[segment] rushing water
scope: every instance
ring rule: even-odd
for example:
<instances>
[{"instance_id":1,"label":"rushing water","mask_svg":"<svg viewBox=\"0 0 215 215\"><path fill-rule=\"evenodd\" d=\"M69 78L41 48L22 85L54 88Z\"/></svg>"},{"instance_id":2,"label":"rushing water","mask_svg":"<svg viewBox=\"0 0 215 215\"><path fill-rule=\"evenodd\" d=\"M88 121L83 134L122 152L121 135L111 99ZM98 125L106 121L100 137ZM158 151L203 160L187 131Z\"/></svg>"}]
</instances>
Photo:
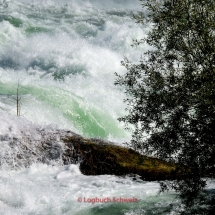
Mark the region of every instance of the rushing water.
<instances>
[{"instance_id":1,"label":"rushing water","mask_svg":"<svg viewBox=\"0 0 215 215\"><path fill-rule=\"evenodd\" d=\"M46 126L42 128L38 125L32 123L25 119L8 114L1 113L0 118L0 178L0 214L3 215L96 215L113 215L170 214L177 214L175 211L180 204L179 199L175 199L176 195L173 192L156 196L160 185L156 182L148 182L140 180L137 176L128 176L122 177L110 175L92 176L86 176L80 173L79 166L74 164L63 166L61 160L54 162L50 165L38 162L37 159L41 156L39 148L40 143L45 137L50 140L51 138L60 144L59 132L55 133L56 128L53 126ZM28 154L27 148L34 152ZM24 167L28 162L28 168ZM18 155L20 159L16 159ZM125 202L130 200L132 202Z\"/></svg>"},{"instance_id":2,"label":"rushing water","mask_svg":"<svg viewBox=\"0 0 215 215\"><path fill-rule=\"evenodd\" d=\"M85 136L119 139L128 138L123 128L116 119L124 114L123 91L114 86L115 72L121 73L125 70L120 63L124 55L133 60L138 59L143 48L136 49L131 47L132 39L144 37L144 29L134 23L132 15L140 5L138 1L128 0L103 1L95 0L89 1L77 0L53 2L49 1L27 1L23 3L15 1L3 1L0 7L0 108L6 111L16 115L16 102L14 97L19 80L20 87L19 91L21 98L21 115L35 122L42 124L56 123L61 128L71 129Z\"/></svg>"},{"instance_id":3,"label":"rushing water","mask_svg":"<svg viewBox=\"0 0 215 215\"><path fill-rule=\"evenodd\" d=\"M181 205L174 193L163 194L156 197L160 185L155 182L146 182L128 177L120 177L107 175L99 176L85 176L80 173L77 165L62 166L58 164L52 166L35 162L28 168L22 167L11 170L11 165L15 163L13 154L25 155L18 146L10 148L10 140L13 138L21 140L26 136L32 136L35 141L39 138L38 129L41 125L46 130L53 126L62 129L68 129L88 137L99 137L120 142L130 139L130 134L125 132L122 125L118 122L117 118L125 114L124 97L123 90L114 86L115 72L122 74L125 70L119 62L126 56L133 61L137 61L140 55L147 47L131 48L132 40L142 38L147 30L135 23L131 16L141 8L139 0L66 0L62 1L0 0L0 156L1 161L0 176L0 214L5 215L94 215L102 215L173 214L177 214L176 209ZM19 95L21 103L21 117L16 118L16 94L19 82ZM119 198L135 198L133 203L119 202ZM108 203L91 203L97 198L103 200L109 198ZM78 202L79 197L82 201Z\"/></svg>"}]
</instances>

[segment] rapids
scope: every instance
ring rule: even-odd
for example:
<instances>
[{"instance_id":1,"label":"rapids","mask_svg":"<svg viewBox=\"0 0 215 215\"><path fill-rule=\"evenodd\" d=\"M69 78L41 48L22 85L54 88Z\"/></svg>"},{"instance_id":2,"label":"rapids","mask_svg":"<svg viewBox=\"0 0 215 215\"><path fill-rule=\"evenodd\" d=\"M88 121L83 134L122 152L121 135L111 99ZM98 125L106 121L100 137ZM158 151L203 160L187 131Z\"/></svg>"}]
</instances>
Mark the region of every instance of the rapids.
<instances>
[{"instance_id":1,"label":"rapids","mask_svg":"<svg viewBox=\"0 0 215 215\"><path fill-rule=\"evenodd\" d=\"M137 60L144 47L136 49L131 47L132 39L141 38L145 35L145 30L136 24L132 18L132 14L136 12L140 6L138 1L129 0L103 1L94 0L90 1L53 1L17 1L2 1L0 7L0 109L16 115L16 106L15 97L18 81L20 86L19 92L21 99L21 115L34 122L45 125L52 123L56 124L61 128L71 129L87 137L97 137L121 140L129 138L129 134L124 131L123 125L118 122L117 118L125 114L123 101L124 97L123 90L113 85L116 78L115 73L122 73L126 70L119 64L125 55L132 60Z\"/></svg>"},{"instance_id":2,"label":"rapids","mask_svg":"<svg viewBox=\"0 0 215 215\"><path fill-rule=\"evenodd\" d=\"M142 39L148 30L136 24L132 17L141 7L139 0L39 0L0 0L0 159L0 215L109 215L172 214L177 214L176 209L182 207L174 192L165 193L158 196L159 183L142 181L137 178L107 175L95 176L85 176L81 174L77 165L63 166L61 162L54 163L50 165L38 162L39 153L36 148L41 138L41 132L53 132L57 129L68 129L87 137L98 137L121 143L130 139L131 134L124 130L124 125L119 123L117 119L125 114L124 95L123 89L114 86L115 77L114 73L123 74L125 68L121 66L121 62L125 56L134 62L139 61L140 54L149 48L147 46L131 47L132 39ZM21 104L20 117L16 117L16 94L19 82L19 96ZM28 144L35 153L35 157L29 157L23 149L23 144ZM121 198L138 200L130 203L113 201ZM97 198L103 200L108 198L112 201L91 203ZM17 163L14 159L18 155L24 159ZM30 166L25 166L26 158L30 162ZM54 136L59 145L58 138Z\"/></svg>"}]
</instances>

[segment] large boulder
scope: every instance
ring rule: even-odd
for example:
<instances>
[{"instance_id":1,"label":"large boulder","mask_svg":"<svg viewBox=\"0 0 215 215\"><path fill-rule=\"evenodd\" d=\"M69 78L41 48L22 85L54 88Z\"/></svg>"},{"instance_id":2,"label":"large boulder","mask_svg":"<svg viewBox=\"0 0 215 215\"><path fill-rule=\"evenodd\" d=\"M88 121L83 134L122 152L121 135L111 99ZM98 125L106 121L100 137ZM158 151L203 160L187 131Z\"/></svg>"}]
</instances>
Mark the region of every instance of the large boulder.
<instances>
[{"instance_id":1,"label":"large boulder","mask_svg":"<svg viewBox=\"0 0 215 215\"><path fill-rule=\"evenodd\" d=\"M4 165L13 169L17 169L30 166L34 163L41 162L51 165L62 165L76 163L80 163L80 169L82 173L88 175L111 174L118 175L135 174L140 175L142 179L149 180L155 180L174 179L174 177L175 164L165 162L157 159L144 156L130 149L114 145L113 143L98 139L87 139L70 131L64 130L60 130L54 127L50 126L41 127L26 120L19 117L15 117L11 115L1 113L0 117L2 128L0 131L0 166Z\"/></svg>"},{"instance_id":2,"label":"large boulder","mask_svg":"<svg viewBox=\"0 0 215 215\"><path fill-rule=\"evenodd\" d=\"M112 174L117 175L136 174L140 176L144 180L154 181L155 180L170 180L175 179L175 171L176 165L162 160L150 157L144 156L134 150L118 146L106 141L98 139L87 139L77 135L71 136L65 136L61 139L66 145L67 149L63 152L63 160L65 164L80 162L80 169L83 174L87 175L91 175Z\"/></svg>"}]
</instances>

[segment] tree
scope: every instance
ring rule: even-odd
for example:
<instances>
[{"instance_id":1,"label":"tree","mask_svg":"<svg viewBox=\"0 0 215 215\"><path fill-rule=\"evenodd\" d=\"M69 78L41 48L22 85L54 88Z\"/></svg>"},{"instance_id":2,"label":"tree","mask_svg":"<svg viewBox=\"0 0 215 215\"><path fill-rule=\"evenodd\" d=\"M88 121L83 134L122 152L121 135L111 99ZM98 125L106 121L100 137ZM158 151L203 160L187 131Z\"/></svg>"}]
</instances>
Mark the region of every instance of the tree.
<instances>
[{"instance_id":1,"label":"tree","mask_svg":"<svg viewBox=\"0 0 215 215\"><path fill-rule=\"evenodd\" d=\"M136 22L150 27L150 30L146 37L139 41L134 41L134 45L149 44L152 48L143 54L139 63L135 64L126 59L121 64L126 67L127 71L124 75L117 75L116 84L124 87L127 97L126 101L128 114L118 120L134 126L130 146L136 150L140 150L144 153L153 155L163 159L177 162L186 169L176 181L161 184L162 190L172 188L179 192L186 206L189 207L197 201L197 197L205 188L206 182L202 177L207 175L214 174L215 164L215 1L211 0L140 0L145 11L135 16Z\"/></svg>"}]
</instances>

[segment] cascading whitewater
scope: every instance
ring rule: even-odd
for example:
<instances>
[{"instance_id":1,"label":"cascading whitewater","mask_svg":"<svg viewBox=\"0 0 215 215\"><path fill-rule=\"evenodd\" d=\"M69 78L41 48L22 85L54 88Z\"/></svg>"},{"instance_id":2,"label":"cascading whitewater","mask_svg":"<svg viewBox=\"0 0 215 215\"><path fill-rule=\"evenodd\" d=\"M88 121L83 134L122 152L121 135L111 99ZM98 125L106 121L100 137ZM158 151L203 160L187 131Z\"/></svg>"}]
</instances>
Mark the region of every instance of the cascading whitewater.
<instances>
[{"instance_id":1,"label":"cascading whitewater","mask_svg":"<svg viewBox=\"0 0 215 215\"><path fill-rule=\"evenodd\" d=\"M43 128L37 125L33 124L27 120L8 114L0 112L0 149L0 169L18 169L28 167L35 163L43 163L55 165L63 165L62 156L65 149L65 145L61 142L60 137L64 135L64 130L58 130L52 126L47 126Z\"/></svg>"},{"instance_id":2,"label":"cascading whitewater","mask_svg":"<svg viewBox=\"0 0 215 215\"><path fill-rule=\"evenodd\" d=\"M87 137L100 137L115 141L129 140L130 134L125 132L122 124L118 122L117 118L125 114L123 101L124 97L123 90L114 86L115 77L114 72L121 74L125 71L119 62L126 56L133 61L138 61L141 53L149 47L131 47L132 39L142 39L148 30L136 24L131 16L141 8L139 0L55 0L51 1L29 0L0 0L0 160L0 214L5 215L42 215L82 215L123 214L127 215L150 214L177 214L176 209L181 206L174 193L166 194L156 197L159 187L158 183L146 182L129 177L120 177L108 175L96 176L85 176L80 173L77 165L62 166L61 159L50 164L46 158L54 155L46 154L40 147L44 139L55 144L53 151L57 148L56 157L65 149L59 138L59 128L71 130ZM89 201L95 199L121 199L138 199L138 201L130 203L119 203L113 202L93 204ZM16 92L19 83L19 96L21 104L20 117L16 117Z\"/></svg>"},{"instance_id":3,"label":"cascading whitewater","mask_svg":"<svg viewBox=\"0 0 215 215\"><path fill-rule=\"evenodd\" d=\"M95 1L64 1L60 3L48 1L33 2L29 1L22 2L12 1L3 1L0 6L0 89L0 108L15 115L16 109L14 99L18 80L20 84L21 108L21 115L40 124L56 124L61 128L67 128L88 137L99 137L119 140L129 138L122 126L116 119L124 114L123 91L114 86L115 72L121 73L125 69L119 64L125 54L134 61L143 48L136 49L133 55L134 50L131 46L133 38L141 38L145 34L143 29L136 25L132 17L138 2L130 1Z\"/></svg>"}]
</instances>

